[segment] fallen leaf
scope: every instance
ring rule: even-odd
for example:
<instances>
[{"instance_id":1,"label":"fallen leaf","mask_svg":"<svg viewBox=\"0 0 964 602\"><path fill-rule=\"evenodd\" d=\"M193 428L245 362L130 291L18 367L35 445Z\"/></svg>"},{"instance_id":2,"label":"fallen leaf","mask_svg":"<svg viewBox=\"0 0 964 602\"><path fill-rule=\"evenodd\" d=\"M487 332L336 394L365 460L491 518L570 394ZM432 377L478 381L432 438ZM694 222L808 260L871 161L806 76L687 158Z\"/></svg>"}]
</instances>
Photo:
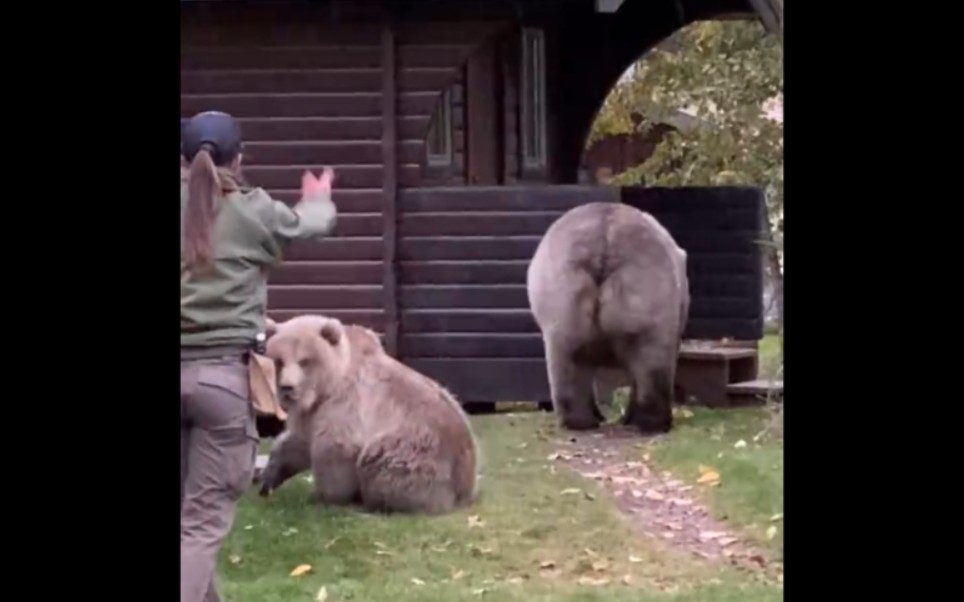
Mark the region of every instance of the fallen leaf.
<instances>
[{"instance_id":1,"label":"fallen leaf","mask_svg":"<svg viewBox=\"0 0 964 602\"><path fill-rule=\"evenodd\" d=\"M590 548L586 547L588 548L584 548L583 552L587 555L593 557L598 557L599 554Z\"/></svg>"},{"instance_id":2,"label":"fallen leaf","mask_svg":"<svg viewBox=\"0 0 964 602\"><path fill-rule=\"evenodd\" d=\"M770 521L773 522L781 521L783 518L783 513L778 513L770 517Z\"/></svg>"},{"instance_id":3,"label":"fallen leaf","mask_svg":"<svg viewBox=\"0 0 964 602\"><path fill-rule=\"evenodd\" d=\"M548 561L543 561L539 564L540 568L545 570L554 568L556 566L554 561L550 560L546 560Z\"/></svg>"},{"instance_id":4,"label":"fallen leaf","mask_svg":"<svg viewBox=\"0 0 964 602\"><path fill-rule=\"evenodd\" d=\"M299 529L292 527L287 530L282 534L285 536L289 536L297 533Z\"/></svg>"},{"instance_id":5,"label":"fallen leaf","mask_svg":"<svg viewBox=\"0 0 964 602\"><path fill-rule=\"evenodd\" d=\"M690 506L694 503L692 500L680 498L673 498L668 501L673 505L682 506Z\"/></svg>"},{"instance_id":6,"label":"fallen leaf","mask_svg":"<svg viewBox=\"0 0 964 602\"><path fill-rule=\"evenodd\" d=\"M643 559L633 555L630 555L628 559L630 563L640 563L644 560L641 560Z\"/></svg>"},{"instance_id":7,"label":"fallen leaf","mask_svg":"<svg viewBox=\"0 0 964 602\"><path fill-rule=\"evenodd\" d=\"M643 461L648 462L651 460L651 457L649 453L645 453L642 457Z\"/></svg>"},{"instance_id":8,"label":"fallen leaf","mask_svg":"<svg viewBox=\"0 0 964 602\"><path fill-rule=\"evenodd\" d=\"M675 536L675 534L671 532L664 532L666 533L662 533L662 537L664 537L666 539L673 539Z\"/></svg>"},{"instance_id":9,"label":"fallen leaf","mask_svg":"<svg viewBox=\"0 0 964 602\"><path fill-rule=\"evenodd\" d=\"M712 486L718 485L720 481L720 477L719 473L713 470L709 470L705 472L701 472L701 476L697 479L697 483Z\"/></svg>"},{"instance_id":10,"label":"fallen leaf","mask_svg":"<svg viewBox=\"0 0 964 602\"><path fill-rule=\"evenodd\" d=\"M724 452L720 451L720 453L719 451L716 457L719 459L722 459L724 456Z\"/></svg>"},{"instance_id":11,"label":"fallen leaf","mask_svg":"<svg viewBox=\"0 0 964 602\"><path fill-rule=\"evenodd\" d=\"M460 569L453 573L452 578L453 580L457 580L462 579L465 575L465 571Z\"/></svg>"},{"instance_id":12,"label":"fallen leaf","mask_svg":"<svg viewBox=\"0 0 964 602\"><path fill-rule=\"evenodd\" d=\"M632 496L637 499L643 497L643 493L638 490L632 490L631 493Z\"/></svg>"},{"instance_id":13,"label":"fallen leaf","mask_svg":"<svg viewBox=\"0 0 964 602\"><path fill-rule=\"evenodd\" d=\"M293 569L290 573L290 577L299 577L309 573L312 569L311 565L306 564L302 564Z\"/></svg>"},{"instance_id":14,"label":"fallen leaf","mask_svg":"<svg viewBox=\"0 0 964 602\"><path fill-rule=\"evenodd\" d=\"M609 563L605 560L598 560L591 564L592 569L597 572L602 572L606 571L609 567Z\"/></svg>"},{"instance_id":15,"label":"fallen leaf","mask_svg":"<svg viewBox=\"0 0 964 602\"><path fill-rule=\"evenodd\" d=\"M419 586L426 585L424 581L418 578L412 577L411 582L415 585Z\"/></svg>"},{"instance_id":16,"label":"fallen leaf","mask_svg":"<svg viewBox=\"0 0 964 602\"><path fill-rule=\"evenodd\" d=\"M665 496L657 491L653 489L648 489L645 494L646 498L655 501L661 501L665 500Z\"/></svg>"},{"instance_id":17,"label":"fallen leaf","mask_svg":"<svg viewBox=\"0 0 964 602\"><path fill-rule=\"evenodd\" d=\"M476 595L481 596L485 594L490 589L482 587L484 588L479 588L472 591L473 594Z\"/></svg>"},{"instance_id":18,"label":"fallen leaf","mask_svg":"<svg viewBox=\"0 0 964 602\"><path fill-rule=\"evenodd\" d=\"M581 585L598 586L602 586L608 584L611 580L608 578L594 578L585 576L579 578L578 583Z\"/></svg>"},{"instance_id":19,"label":"fallen leaf","mask_svg":"<svg viewBox=\"0 0 964 602\"><path fill-rule=\"evenodd\" d=\"M699 538L703 541L708 541L721 538L727 535L725 532L709 531L701 531L699 534Z\"/></svg>"},{"instance_id":20,"label":"fallen leaf","mask_svg":"<svg viewBox=\"0 0 964 602\"><path fill-rule=\"evenodd\" d=\"M228 557L231 564L239 564L241 561L241 557L237 555L232 555Z\"/></svg>"},{"instance_id":21,"label":"fallen leaf","mask_svg":"<svg viewBox=\"0 0 964 602\"><path fill-rule=\"evenodd\" d=\"M588 492L584 492L584 497L588 500L590 501L594 501L596 499L594 495Z\"/></svg>"},{"instance_id":22,"label":"fallen leaf","mask_svg":"<svg viewBox=\"0 0 964 602\"><path fill-rule=\"evenodd\" d=\"M315 602L326 602L328 599L328 593L326 587L322 586L318 591L315 598Z\"/></svg>"},{"instance_id":23,"label":"fallen leaf","mask_svg":"<svg viewBox=\"0 0 964 602\"><path fill-rule=\"evenodd\" d=\"M332 547L335 543L341 539L341 536L336 536L331 540L324 545L322 549L328 549Z\"/></svg>"},{"instance_id":24,"label":"fallen leaf","mask_svg":"<svg viewBox=\"0 0 964 602\"><path fill-rule=\"evenodd\" d=\"M485 523L478 515L472 515L468 517L468 524L469 528L483 527Z\"/></svg>"},{"instance_id":25,"label":"fallen leaf","mask_svg":"<svg viewBox=\"0 0 964 602\"><path fill-rule=\"evenodd\" d=\"M747 446L747 442L745 440L741 439L734 444L734 448L739 449L745 448Z\"/></svg>"},{"instance_id":26,"label":"fallen leaf","mask_svg":"<svg viewBox=\"0 0 964 602\"><path fill-rule=\"evenodd\" d=\"M632 585L633 580L631 576L629 575L624 575L621 580L621 582L625 585Z\"/></svg>"},{"instance_id":27,"label":"fallen leaf","mask_svg":"<svg viewBox=\"0 0 964 602\"><path fill-rule=\"evenodd\" d=\"M734 537L723 537L717 540L721 547L726 547L738 541L738 538Z\"/></svg>"},{"instance_id":28,"label":"fallen leaf","mask_svg":"<svg viewBox=\"0 0 964 602\"><path fill-rule=\"evenodd\" d=\"M559 495L564 495L577 494L581 492L581 490L577 488L568 488L561 491Z\"/></svg>"},{"instance_id":29,"label":"fallen leaf","mask_svg":"<svg viewBox=\"0 0 964 602\"><path fill-rule=\"evenodd\" d=\"M561 458L563 456L559 453L557 452L549 455L547 458L549 462L555 461Z\"/></svg>"},{"instance_id":30,"label":"fallen leaf","mask_svg":"<svg viewBox=\"0 0 964 602\"><path fill-rule=\"evenodd\" d=\"M245 527L244 525L244 530L251 530L253 529L253 525L246 525Z\"/></svg>"},{"instance_id":31,"label":"fallen leaf","mask_svg":"<svg viewBox=\"0 0 964 602\"><path fill-rule=\"evenodd\" d=\"M520 584L523 582L523 578L519 577L513 577L505 581L508 583L513 584Z\"/></svg>"},{"instance_id":32,"label":"fallen leaf","mask_svg":"<svg viewBox=\"0 0 964 602\"><path fill-rule=\"evenodd\" d=\"M771 540L776 536L777 532L777 527L774 525L768 528L766 534L768 540Z\"/></svg>"}]
</instances>

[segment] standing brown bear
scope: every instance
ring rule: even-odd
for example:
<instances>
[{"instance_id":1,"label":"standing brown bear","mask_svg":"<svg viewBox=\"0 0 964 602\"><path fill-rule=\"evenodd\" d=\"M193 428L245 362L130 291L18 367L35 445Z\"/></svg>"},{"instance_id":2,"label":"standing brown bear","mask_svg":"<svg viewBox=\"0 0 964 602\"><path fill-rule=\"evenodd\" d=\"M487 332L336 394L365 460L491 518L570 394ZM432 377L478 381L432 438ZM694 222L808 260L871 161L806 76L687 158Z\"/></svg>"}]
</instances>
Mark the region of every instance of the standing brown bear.
<instances>
[{"instance_id":1,"label":"standing brown bear","mask_svg":"<svg viewBox=\"0 0 964 602\"><path fill-rule=\"evenodd\" d=\"M309 466L314 474L314 501L337 505L357 503L372 511L440 514L468 504L475 498L477 454L475 439L465 414L453 396L440 385L387 355L375 332L328 317L305 314L280 324L269 323L266 355L277 363L280 402L288 415L286 431L276 442L263 478L263 494Z\"/></svg>"},{"instance_id":2,"label":"standing brown bear","mask_svg":"<svg viewBox=\"0 0 964 602\"><path fill-rule=\"evenodd\" d=\"M677 246L670 234L650 215L628 205L604 202L584 204L568 211L550 226L540 243L528 268L527 287L530 308L543 336L552 402L565 427L576 431L597 428L603 417L593 397L593 378L598 369L624 369L632 383L631 400L622 420L645 433L668 432L672 425L672 402L679 345L685 328L690 301L685 252Z\"/></svg>"}]
</instances>

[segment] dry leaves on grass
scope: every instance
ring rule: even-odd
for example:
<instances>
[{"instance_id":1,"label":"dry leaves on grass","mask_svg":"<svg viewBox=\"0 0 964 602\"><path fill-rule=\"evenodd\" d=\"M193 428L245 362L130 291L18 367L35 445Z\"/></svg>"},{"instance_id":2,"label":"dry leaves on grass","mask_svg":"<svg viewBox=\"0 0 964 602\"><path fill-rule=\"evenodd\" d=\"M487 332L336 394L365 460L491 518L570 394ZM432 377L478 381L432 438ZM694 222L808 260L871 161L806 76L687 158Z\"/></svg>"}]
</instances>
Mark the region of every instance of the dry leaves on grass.
<instances>
[{"instance_id":1,"label":"dry leaves on grass","mask_svg":"<svg viewBox=\"0 0 964 602\"><path fill-rule=\"evenodd\" d=\"M240 563L241 561L241 557L237 555L232 555L230 556L229 557L229 562L232 564L236 565Z\"/></svg>"},{"instance_id":2,"label":"dry leaves on grass","mask_svg":"<svg viewBox=\"0 0 964 602\"><path fill-rule=\"evenodd\" d=\"M290 573L290 577L300 577L309 573L312 569L311 565L307 564L303 564L294 568Z\"/></svg>"},{"instance_id":3,"label":"dry leaves on grass","mask_svg":"<svg viewBox=\"0 0 964 602\"><path fill-rule=\"evenodd\" d=\"M418 578L414 577L410 579L412 583L417 586L423 586L427 583L426 582Z\"/></svg>"},{"instance_id":4,"label":"dry leaves on grass","mask_svg":"<svg viewBox=\"0 0 964 602\"><path fill-rule=\"evenodd\" d=\"M484 527L485 523L478 515L472 515L468 517L468 524L469 528L479 528Z\"/></svg>"},{"instance_id":5,"label":"dry leaves on grass","mask_svg":"<svg viewBox=\"0 0 964 602\"><path fill-rule=\"evenodd\" d=\"M583 576L578 579L577 583L581 585L596 586L603 586L609 584L611 581L611 579L606 577L599 578L595 578L587 576Z\"/></svg>"},{"instance_id":6,"label":"dry leaves on grass","mask_svg":"<svg viewBox=\"0 0 964 602\"><path fill-rule=\"evenodd\" d=\"M322 586L317 593L315 599L316 602L327 602L328 598L328 592L326 587Z\"/></svg>"},{"instance_id":7,"label":"dry leaves on grass","mask_svg":"<svg viewBox=\"0 0 964 602\"><path fill-rule=\"evenodd\" d=\"M697 481L697 483L714 487L719 485L721 478L719 472L713 468L708 466L700 465L698 469L700 475Z\"/></svg>"}]
</instances>

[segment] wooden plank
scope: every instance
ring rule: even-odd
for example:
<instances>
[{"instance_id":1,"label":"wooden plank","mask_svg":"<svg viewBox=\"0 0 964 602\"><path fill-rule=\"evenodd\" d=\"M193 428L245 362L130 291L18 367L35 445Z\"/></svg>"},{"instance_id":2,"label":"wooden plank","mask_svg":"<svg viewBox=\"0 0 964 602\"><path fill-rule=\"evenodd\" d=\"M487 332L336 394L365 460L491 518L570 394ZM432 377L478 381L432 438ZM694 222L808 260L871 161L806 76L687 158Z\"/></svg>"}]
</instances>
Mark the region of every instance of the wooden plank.
<instances>
[{"instance_id":1,"label":"wooden plank","mask_svg":"<svg viewBox=\"0 0 964 602\"><path fill-rule=\"evenodd\" d=\"M381 115L366 117L329 117L295 118L274 117L270 118L239 118L246 141L261 141L286 140L290 141L303 140L381 140ZM430 116L400 116L398 120L398 134L401 139L422 141L430 120Z\"/></svg>"},{"instance_id":2,"label":"wooden plank","mask_svg":"<svg viewBox=\"0 0 964 602\"><path fill-rule=\"evenodd\" d=\"M427 188L411 188L403 191L400 198L402 208L405 213L428 212L482 211L495 212L522 211L564 211L588 202L618 202L618 189L599 186L565 185L554 186L449 187Z\"/></svg>"},{"instance_id":3,"label":"wooden plank","mask_svg":"<svg viewBox=\"0 0 964 602\"><path fill-rule=\"evenodd\" d=\"M286 189L299 182L305 169L318 173L325 167L324 163L307 165L271 166L251 166L245 168L245 176L254 185L269 189ZM343 165L335 164L336 176L335 186L342 188L381 188L384 180L382 165ZM401 186L418 181L420 170L419 165L407 164L398 167L398 179Z\"/></svg>"},{"instance_id":4,"label":"wooden plank","mask_svg":"<svg viewBox=\"0 0 964 602\"><path fill-rule=\"evenodd\" d=\"M400 279L403 284L514 284L525 283L529 260L504 260L500 261L442 261L420 262L403 262L400 267Z\"/></svg>"},{"instance_id":5,"label":"wooden plank","mask_svg":"<svg viewBox=\"0 0 964 602\"><path fill-rule=\"evenodd\" d=\"M524 285L403 285L401 289L401 305L407 309L476 308L528 308L526 289Z\"/></svg>"},{"instance_id":6,"label":"wooden plank","mask_svg":"<svg viewBox=\"0 0 964 602\"><path fill-rule=\"evenodd\" d=\"M476 44L487 38L491 38L507 31L513 27L513 21L508 19L478 20L459 19L427 21L421 20L399 23L397 30L397 39L399 44L409 45L418 44Z\"/></svg>"},{"instance_id":7,"label":"wooden plank","mask_svg":"<svg viewBox=\"0 0 964 602\"><path fill-rule=\"evenodd\" d=\"M396 106L398 102L398 92L396 88L396 45L391 14L387 12L382 24L381 40L382 50L382 114L383 126L381 159L384 166L383 179L382 233L383 239L383 310L385 318L385 349L390 356L398 355L398 342L399 330L396 261L397 245L397 166L399 161L396 128Z\"/></svg>"},{"instance_id":8,"label":"wooden plank","mask_svg":"<svg viewBox=\"0 0 964 602\"><path fill-rule=\"evenodd\" d=\"M345 215L355 213L380 213L383 200L380 188L342 188L341 175L339 170L336 174L335 188L332 195L333 200L338 208L339 220ZM301 189L288 189L270 188L265 191L274 199L293 206L301 197ZM340 229L336 224L336 235Z\"/></svg>"},{"instance_id":9,"label":"wooden plank","mask_svg":"<svg viewBox=\"0 0 964 602\"><path fill-rule=\"evenodd\" d=\"M299 311L312 310L345 309L381 309L382 303L382 293L381 286L348 285L339 284L330 286L274 285L268 287L268 307L277 310L295 310Z\"/></svg>"},{"instance_id":10,"label":"wooden plank","mask_svg":"<svg viewBox=\"0 0 964 602\"><path fill-rule=\"evenodd\" d=\"M211 110L225 111L240 118L265 117L358 117L378 115L383 102L381 94L364 92L341 92L337 93L294 93L272 94L263 93L225 94L181 94L181 117L189 117L199 112ZM401 113L407 115L430 115L440 94L435 92L407 92L398 95L398 108Z\"/></svg>"},{"instance_id":11,"label":"wooden plank","mask_svg":"<svg viewBox=\"0 0 964 602\"><path fill-rule=\"evenodd\" d=\"M349 238L336 236L319 242L298 241L293 243L285 253L285 260L290 261L381 261L383 253L383 243L380 237Z\"/></svg>"},{"instance_id":12,"label":"wooden plank","mask_svg":"<svg viewBox=\"0 0 964 602\"><path fill-rule=\"evenodd\" d=\"M448 333L414 334L405 333L401 336L400 351L407 360L418 358L542 358L544 354L542 335L537 333Z\"/></svg>"},{"instance_id":13,"label":"wooden plank","mask_svg":"<svg viewBox=\"0 0 964 602\"><path fill-rule=\"evenodd\" d=\"M279 69L200 70L192 71L182 71L180 77L180 94L293 93L379 92L381 85L381 74L379 69L373 68L339 69Z\"/></svg>"},{"instance_id":14,"label":"wooden plank","mask_svg":"<svg viewBox=\"0 0 964 602\"><path fill-rule=\"evenodd\" d=\"M401 231L404 236L512 236L529 235L542 236L553 222L561 216L562 212L500 212L454 211L443 213L416 213L405 215L401 223Z\"/></svg>"},{"instance_id":15,"label":"wooden plank","mask_svg":"<svg viewBox=\"0 0 964 602\"><path fill-rule=\"evenodd\" d=\"M402 314L402 330L407 333L458 332L525 333L540 333L529 309L495 309L487 308L474 310L462 309L405 310Z\"/></svg>"},{"instance_id":16,"label":"wooden plank","mask_svg":"<svg viewBox=\"0 0 964 602\"><path fill-rule=\"evenodd\" d=\"M222 15L217 26L205 26L194 21L182 18L180 33L181 43L185 47L276 46L292 45L297 46L354 45L373 45L378 43L378 23L347 23L343 21L333 21L317 11L307 12L302 16L296 17L287 11L280 13L265 11L263 7L257 18L250 14L243 20L226 20ZM235 2L232 10L243 5ZM270 21L270 28L264 25Z\"/></svg>"},{"instance_id":17,"label":"wooden plank","mask_svg":"<svg viewBox=\"0 0 964 602\"><path fill-rule=\"evenodd\" d=\"M285 321L300 315L321 315L336 318L347 324L356 324L379 331L383 328L384 317L381 310L332 309L320 310L277 310L269 309L268 314L273 320L280 322Z\"/></svg>"},{"instance_id":18,"label":"wooden plank","mask_svg":"<svg viewBox=\"0 0 964 602\"><path fill-rule=\"evenodd\" d=\"M420 68L459 67L464 63L473 48L472 44L469 42L457 44L434 44L430 45L418 44L405 44L399 45L396 51L398 58L398 65L400 69Z\"/></svg>"},{"instance_id":19,"label":"wooden plank","mask_svg":"<svg viewBox=\"0 0 964 602\"><path fill-rule=\"evenodd\" d=\"M399 260L404 261L469 260L531 260L540 240L540 236L524 236L502 237L476 236L474 237L402 237L399 247Z\"/></svg>"},{"instance_id":20,"label":"wooden plank","mask_svg":"<svg viewBox=\"0 0 964 602\"><path fill-rule=\"evenodd\" d=\"M283 68L267 69L200 70L182 71L180 77L181 94L290 93L379 92L383 86L380 68L287 69ZM456 67L407 68L397 74L398 89L405 92L436 92L446 89L455 79L458 72Z\"/></svg>"},{"instance_id":21,"label":"wooden plank","mask_svg":"<svg viewBox=\"0 0 964 602\"><path fill-rule=\"evenodd\" d=\"M751 340L756 340L760 338L760 334L763 330L763 319L758 317L750 318L703 318L695 315L691 311L691 317L688 321L686 330L684 334L685 338L700 339L718 339L729 338Z\"/></svg>"},{"instance_id":22,"label":"wooden plank","mask_svg":"<svg viewBox=\"0 0 964 602\"><path fill-rule=\"evenodd\" d=\"M380 50L377 45L365 46L356 44L354 45L255 46L235 47L181 46L181 70L275 69L281 66L292 69L349 68L378 68L380 64Z\"/></svg>"},{"instance_id":23,"label":"wooden plank","mask_svg":"<svg viewBox=\"0 0 964 602\"><path fill-rule=\"evenodd\" d=\"M245 144L245 165L331 164L336 163L363 164L382 164L383 160L381 144L377 141L350 140L338 141L289 141L251 142ZM414 164L420 162L424 154L424 143L420 141L409 141L398 144L398 160L403 163Z\"/></svg>"},{"instance_id":24,"label":"wooden plank","mask_svg":"<svg viewBox=\"0 0 964 602\"><path fill-rule=\"evenodd\" d=\"M538 358L488 359L412 359L406 363L423 374L436 380L446 387L462 402L522 401L546 401L550 398L545 362Z\"/></svg>"},{"instance_id":25,"label":"wooden plank","mask_svg":"<svg viewBox=\"0 0 964 602\"><path fill-rule=\"evenodd\" d=\"M382 265L380 261L350 261L346 262L326 261L287 261L273 270L268 282L273 285L334 285L338 284L361 285L380 285L382 281Z\"/></svg>"},{"instance_id":26,"label":"wooden plank","mask_svg":"<svg viewBox=\"0 0 964 602\"><path fill-rule=\"evenodd\" d=\"M762 191L755 187L730 186L722 187L625 187L620 189L621 201L646 211L659 212L671 212L675 207L687 211L693 211L743 209L758 207L763 200Z\"/></svg>"},{"instance_id":27,"label":"wooden plank","mask_svg":"<svg viewBox=\"0 0 964 602\"><path fill-rule=\"evenodd\" d=\"M468 147L466 155L466 182L471 185L495 186L500 184L500 175L502 168L500 151L502 147L500 123L499 98L501 93L499 65L497 60L498 40L491 40L475 49L467 59L465 71L467 94L466 108Z\"/></svg>"}]
</instances>

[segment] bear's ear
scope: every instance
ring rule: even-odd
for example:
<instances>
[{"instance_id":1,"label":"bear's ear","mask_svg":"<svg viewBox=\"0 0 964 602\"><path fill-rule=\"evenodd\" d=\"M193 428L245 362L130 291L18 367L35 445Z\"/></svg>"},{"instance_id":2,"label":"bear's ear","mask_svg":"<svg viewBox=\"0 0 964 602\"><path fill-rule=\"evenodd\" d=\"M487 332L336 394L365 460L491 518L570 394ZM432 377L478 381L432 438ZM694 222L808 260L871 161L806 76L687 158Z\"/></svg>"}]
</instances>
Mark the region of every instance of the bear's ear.
<instances>
[{"instance_id":1,"label":"bear's ear","mask_svg":"<svg viewBox=\"0 0 964 602\"><path fill-rule=\"evenodd\" d=\"M273 335L277 332L278 324L274 320L269 317L267 317L265 321L265 333L268 338Z\"/></svg>"},{"instance_id":2,"label":"bear's ear","mask_svg":"<svg viewBox=\"0 0 964 602\"><path fill-rule=\"evenodd\" d=\"M337 346L341 340L342 334L341 324L333 319L332 321L328 321L321 327L320 336L333 346Z\"/></svg>"}]
</instances>

